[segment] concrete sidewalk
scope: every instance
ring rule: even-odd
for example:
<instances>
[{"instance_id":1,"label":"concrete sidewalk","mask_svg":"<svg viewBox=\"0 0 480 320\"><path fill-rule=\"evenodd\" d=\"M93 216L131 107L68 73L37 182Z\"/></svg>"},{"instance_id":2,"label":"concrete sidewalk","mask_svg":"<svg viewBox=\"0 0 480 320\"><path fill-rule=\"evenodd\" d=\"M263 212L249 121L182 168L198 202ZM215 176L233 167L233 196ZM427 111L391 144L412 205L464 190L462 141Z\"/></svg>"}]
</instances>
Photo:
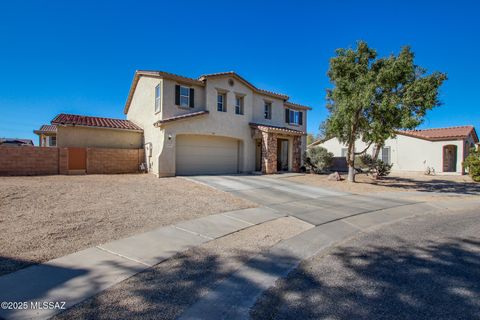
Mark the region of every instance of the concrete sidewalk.
<instances>
[{"instance_id":1,"label":"concrete sidewalk","mask_svg":"<svg viewBox=\"0 0 480 320\"><path fill-rule=\"evenodd\" d=\"M273 286L277 280L286 276L298 266L302 260L307 259L322 252L335 244L346 240L361 233L366 230L414 216L421 215L448 209L448 211L480 207L480 201L472 201L461 206L457 203L450 205L445 203L434 205L426 203L419 203L369 212L329 222L318 226L289 239L283 241L274 246L266 253L253 258L234 273L223 281L213 290L208 293L183 313L179 320L222 319L250 319L249 313L262 292Z\"/></svg>"},{"instance_id":2,"label":"concrete sidewalk","mask_svg":"<svg viewBox=\"0 0 480 320\"><path fill-rule=\"evenodd\" d=\"M59 302L60 307L68 308L148 268L192 247L260 223L275 219L284 216L271 209L265 208L251 208L208 216L153 230L145 233L122 239L84 250L12 273L0 277L0 301L13 302L28 302L26 310L17 310L0 307L0 317L7 319L47 319L63 309L33 309L30 302Z\"/></svg>"}]
</instances>

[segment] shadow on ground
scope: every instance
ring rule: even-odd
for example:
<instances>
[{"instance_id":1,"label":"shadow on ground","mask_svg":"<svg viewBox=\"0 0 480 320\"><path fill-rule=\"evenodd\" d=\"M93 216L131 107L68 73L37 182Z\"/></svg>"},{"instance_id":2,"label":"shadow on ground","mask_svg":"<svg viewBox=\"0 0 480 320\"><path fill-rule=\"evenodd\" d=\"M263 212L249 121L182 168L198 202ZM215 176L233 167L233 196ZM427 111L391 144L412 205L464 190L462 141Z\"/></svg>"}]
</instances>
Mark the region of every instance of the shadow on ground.
<instances>
[{"instance_id":1,"label":"shadow on ground","mask_svg":"<svg viewBox=\"0 0 480 320\"><path fill-rule=\"evenodd\" d=\"M430 180L418 180L413 178L393 177L385 177L377 181L368 182L368 184L381 185L379 186L410 190L422 192L435 192L448 194L449 193L474 195L480 195L480 183L455 181L445 179L433 178ZM360 184L365 182L357 182Z\"/></svg>"},{"instance_id":2,"label":"shadow on ground","mask_svg":"<svg viewBox=\"0 0 480 320\"><path fill-rule=\"evenodd\" d=\"M244 251L234 256L229 256L227 260L202 248L195 248L187 252L182 253L127 280L89 299L58 315L52 319L176 319L189 307L195 303L211 289L215 287L223 280L234 272L239 265L246 263L260 272L268 271L275 273L279 261L289 261L292 257L280 255L273 255L260 259L251 259L251 252ZM249 279L236 279L247 283ZM251 283L252 288L257 284Z\"/></svg>"},{"instance_id":3,"label":"shadow on ground","mask_svg":"<svg viewBox=\"0 0 480 320\"><path fill-rule=\"evenodd\" d=\"M356 247L337 248L332 252L334 264L329 271L317 268L318 264L308 265L303 264L286 279L278 282L276 288L265 292L251 311L251 316L255 319L372 319L380 318L399 319L480 319L480 240L470 240L451 238L442 243L430 242L414 247L405 245L397 247L378 246L360 249Z\"/></svg>"}]
</instances>

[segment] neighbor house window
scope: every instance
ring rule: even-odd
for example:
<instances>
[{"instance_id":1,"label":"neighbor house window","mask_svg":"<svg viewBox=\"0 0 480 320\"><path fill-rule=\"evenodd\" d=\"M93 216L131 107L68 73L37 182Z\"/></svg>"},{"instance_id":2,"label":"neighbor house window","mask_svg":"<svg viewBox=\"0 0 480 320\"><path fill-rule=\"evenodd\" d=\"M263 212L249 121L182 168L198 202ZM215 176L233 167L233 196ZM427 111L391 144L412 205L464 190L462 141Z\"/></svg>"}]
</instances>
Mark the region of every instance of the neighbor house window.
<instances>
[{"instance_id":1,"label":"neighbor house window","mask_svg":"<svg viewBox=\"0 0 480 320\"><path fill-rule=\"evenodd\" d=\"M341 151L341 157L346 157L348 152L348 148L342 148Z\"/></svg>"},{"instance_id":2,"label":"neighbor house window","mask_svg":"<svg viewBox=\"0 0 480 320\"><path fill-rule=\"evenodd\" d=\"M243 115L244 111L243 110L243 97L241 97L237 96L235 100L235 114L242 115Z\"/></svg>"},{"instance_id":3,"label":"neighbor house window","mask_svg":"<svg viewBox=\"0 0 480 320\"><path fill-rule=\"evenodd\" d=\"M218 93L217 96L217 111L224 112L226 112L226 95L223 93Z\"/></svg>"},{"instance_id":4,"label":"neighbor house window","mask_svg":"<svg viewBox=\"0 0 480 320\"><path fill-rule=\"evenodd\" d=\"M298 125L302 125L303 123L303 112L290 109L285 109L285 122L289 124Z\"/></svg>"},{"instance_id":5,"label":"neighbor house window","mask_svg":"<svg viewBox=\"0 0 480 320\"><path fill-rule=\"evenodd\" d=\"M160 84L155 87L155 113L160 112L161 108L161 88Z\"/></svg>"},{"instance_id":6,"label":"neighbor house window","mask_svg":"<svg viewBox=\"0 0 480 320\"><path fill-rule=\"evenodd\" d=\"M391 148L389 147L384 147L383 146L381 155L382 159L381 159L384 163L388 164L391 164Z\"/></svg>"},{"instance_id":7,"label":"neighbor house window","mask_svg":"<svg viewBox=\"0 0 480 320\"><path fill-rule=\"evenodd\" d=\"M272 106L271 102L265 102L264 109L264 118L267 119L271 119L272 113Z\"/></svg>"},{"instance_id":8,"label":"neighbor house window","mask_svg":"<svg viewBox=\"0 0 480 320\"><path fill-rule=\"evenodd\" d=\"M180 106L185 107L189 107L190 105L190 87L180 86Z\"/></svg>"}]
</instances>

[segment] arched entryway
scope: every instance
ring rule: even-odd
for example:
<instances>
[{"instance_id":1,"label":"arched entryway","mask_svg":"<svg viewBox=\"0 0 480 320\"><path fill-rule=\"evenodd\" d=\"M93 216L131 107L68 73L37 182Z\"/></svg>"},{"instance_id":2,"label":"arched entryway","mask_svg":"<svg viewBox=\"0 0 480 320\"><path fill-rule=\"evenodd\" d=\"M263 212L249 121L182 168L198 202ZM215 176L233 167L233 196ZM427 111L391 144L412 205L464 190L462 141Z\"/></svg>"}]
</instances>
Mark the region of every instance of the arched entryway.
<instances>
[{"instance_id":1,"label":"arched entryway","mask_svg":"<svg viewBox=\"0 0 480 320\"><path fill-rule=\"evenodd\" d=\"M457 156L457 146L455 145L445 145L443 148L443 172L456 172Z\"/></svg>"}]
</instances>

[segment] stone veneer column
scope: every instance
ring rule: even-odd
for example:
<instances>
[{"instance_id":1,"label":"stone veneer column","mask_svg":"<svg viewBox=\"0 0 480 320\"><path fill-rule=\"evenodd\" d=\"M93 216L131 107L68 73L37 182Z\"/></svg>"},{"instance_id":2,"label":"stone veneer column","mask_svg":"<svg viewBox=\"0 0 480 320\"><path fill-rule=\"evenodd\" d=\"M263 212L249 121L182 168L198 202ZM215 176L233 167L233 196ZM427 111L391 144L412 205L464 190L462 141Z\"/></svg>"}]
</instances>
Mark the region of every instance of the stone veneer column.
<instances>
[{"instance_id":1,"label":"stone veneer column","mask_svg":"<svg viewBox=\"0 0 480 320\"><path fill-rule=\"evenodd\" d=\"M274 134L265 132L261 132L262 136L262 173L267 174L272 174L277 172L277 136Z\"/></svg>"},{"instance_id":2,"label":"stone veneer column","mask_svg":"<svg viewBox=\"0 0 480 320\"><path fill-rule=\"evenodd\" d=\"M293 152L292 167L292 171L295 172L300 172L301 164L301 149L302 137L300 136L294 136L293 139Z\"/></svg>"}]
</instances>

